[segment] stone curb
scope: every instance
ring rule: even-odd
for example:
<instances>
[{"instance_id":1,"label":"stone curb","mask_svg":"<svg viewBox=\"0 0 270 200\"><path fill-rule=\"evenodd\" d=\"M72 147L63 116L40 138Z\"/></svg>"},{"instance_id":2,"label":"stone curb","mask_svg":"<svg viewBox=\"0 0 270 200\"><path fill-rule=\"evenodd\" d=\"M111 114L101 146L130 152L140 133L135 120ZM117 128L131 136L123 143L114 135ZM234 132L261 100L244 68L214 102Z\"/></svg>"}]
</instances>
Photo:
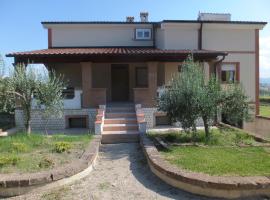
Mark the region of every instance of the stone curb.
<instances>
[{"instance_id":1,"label":"stone curb","mask_svg":"<svg viewBox=\"0 0 270 200\"><path fill-rule=\"evenodd\" d=\"M31 188L40 186L44 186L46 184L52 183L62 179L70 177L79 173L86 169L93 164L94 161L98 154L101 138L100 136L94 136L94 138L90 141L89 145L86 149L82 156L77 160L60 167L53 169L49 171L33 173L23 174L0 174L0 196L16 196L16 190L14 193L14 190L18 189L18 194L23 194L20 192L23 188L27 188L27 187ZM5 195L10 192L4 192L12 189L14 195Z\"/></svg>"},{"instance_id":2,"label":"stone curb","mask_svg":"<svg viewBox=\"0 0 270 200\"><path fill-rule=\"evenodd\" d=\"M247 177L233 176L212 176L205 174L201 173L189 172L173 165L168 162L164 160L152 141L144 135L140 135L140 143L148 162L148 164L152 172L164 181L170 185L192 193L206 196L211 197L228 198L232 199L235 198L253 196L263 195L270 196L270 177L258 176Z\"/></svg>"}]
</instances>

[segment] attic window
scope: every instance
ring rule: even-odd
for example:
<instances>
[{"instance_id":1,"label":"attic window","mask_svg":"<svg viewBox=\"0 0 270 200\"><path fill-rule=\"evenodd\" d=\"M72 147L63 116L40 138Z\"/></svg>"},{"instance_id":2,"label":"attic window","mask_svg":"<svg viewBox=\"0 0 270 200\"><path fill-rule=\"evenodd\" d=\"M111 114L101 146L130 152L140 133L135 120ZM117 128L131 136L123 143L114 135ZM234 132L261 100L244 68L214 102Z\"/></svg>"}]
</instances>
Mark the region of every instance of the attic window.
<instances>
[{"instance_id":1,"label":"attic window","mask_svg":"<svg viewBox=\"0 0 270 200\"><path fill-rule=\"evenodd\" d=\"M138 40L150 40L151 38L151 29L136 29L135 32L135 39Z\"/></svg>"}]
</instances>

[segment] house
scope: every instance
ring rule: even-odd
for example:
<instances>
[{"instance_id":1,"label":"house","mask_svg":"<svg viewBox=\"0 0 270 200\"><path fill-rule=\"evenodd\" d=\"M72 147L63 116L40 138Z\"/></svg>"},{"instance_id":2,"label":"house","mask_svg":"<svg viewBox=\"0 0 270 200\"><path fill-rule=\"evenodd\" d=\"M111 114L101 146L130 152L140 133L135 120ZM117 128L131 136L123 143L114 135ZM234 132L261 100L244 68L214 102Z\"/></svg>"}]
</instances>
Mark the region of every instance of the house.
<instances>
[{"instance_id":1,"label":"house","mask_svg":"<svg viewBox=\"0 0 270 200\"><path fill-rule=\"evenodd\" d=\"M165 20L158 22L148 22L148 13L142 12L140 16L140 21L134 21L134 17L127 17L125 22L114 21L110 22L101 21L67 22L42 22L43 27L48 30L48 49L9 53L7 57L14 57L16 63L43 63L49 70L53 70L64 75L69 81L69 85L64 102L65 112L62 118L50 120L48 128L53 129L61 129L73 127L81 127L94 128L96 123L96 132L137 130L139 125L139 129L143 131L146 124L148 128L167 123L165 115L157 111L156 104L156 98L162 90L164 85L168 85L173 75L179 71L181 64L191 53L195 60L199 61L204 69L206 80L213 72L224 85L230 81L240 81L243 85L250 100L256 109L255 115L259 113L259 31L265 26L267 22L232 21L230 14L199 13L198 20ZM42 128L44 123L39 110L33 110L32 126L35 130ZM16 109L16 123L19 128L23 125L21 109ZM134 119L134 108L135 104L138 120Z\"/></svg>"}]
</instances>

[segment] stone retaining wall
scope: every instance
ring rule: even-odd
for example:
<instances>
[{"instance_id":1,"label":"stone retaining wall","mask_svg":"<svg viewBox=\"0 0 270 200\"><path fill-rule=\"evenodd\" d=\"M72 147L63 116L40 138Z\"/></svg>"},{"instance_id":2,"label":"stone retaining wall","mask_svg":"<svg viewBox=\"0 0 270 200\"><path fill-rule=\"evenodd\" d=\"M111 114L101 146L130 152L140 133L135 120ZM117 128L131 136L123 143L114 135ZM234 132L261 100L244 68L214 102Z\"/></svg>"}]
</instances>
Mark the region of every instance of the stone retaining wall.
<instances>
[{"instance_id":1,"label":"stone retaining wall","mask_svg":"<svg viewBox=\"0 0 270 200\"><path fill-rule=\"evenodd\" d=\"M60 167L47 171L35 173L21 174L0 174L0 197L7 197L20 195L28 192L39 187L59 181L65 179L71 178L77 174L85 170L93 165L96 158L98 154L101 137L99 136L95 136L93 138L80 159Z\"/></svg>"},{"instance_id":2,"label":"stone retaining wall","mask_svg":"<svg viewBox=\"0 0 270 200\"><path fill-rule=\"evenodd\" d=\"M256 116L253 121L248 123L244 123L244 125L243 129L247 131L255 133L255 134L265 138L268 139L270 139L270 117Z\"/></svg>"},{"instance_id":3,"label":"stone retaining wall","mask_svg":"<svg viewBox=\"0 0 270 200\"><path fill-rule=\"evenodd\" d=\"M80 116L84 115L88 116L88 126L90 129L94 129L94 124L97 112L97 109L65 109L62 117L55 118L55 117L50 118L48 122L47 129L50 130L62 130L66 128L67 124L66 120L66 116L70 116L75 115ZM47 120L42 117L42 110L37 110L37 109L32 111L31 116L32 120L31 121L31 128L34 130L43 130L45 126ZM24 129L24 124L23 111L19 109L16 109L15 114L15 119L16 127L20 129Z\"/></svg>"},{"instance_id":4,"label":"stone retaining wall","mask_svg":"<svg viewBox=\"0 0 270 200\"><path fill-rule=\"evenodd\" d=\"M152 172L156 175L161 179L170 185L192 193L206 196L211 197L228 198L232 199L235 198L252 196L263 195L270 196L270 178L261 176L247 177L240 177L218 176L211 176L206 174L189 172L172 165L162 158L161 154L158 151L152 141L145 136L146 135L141 135L140 139L140 143L149 165Z\"/></svg>"}]
</instances>

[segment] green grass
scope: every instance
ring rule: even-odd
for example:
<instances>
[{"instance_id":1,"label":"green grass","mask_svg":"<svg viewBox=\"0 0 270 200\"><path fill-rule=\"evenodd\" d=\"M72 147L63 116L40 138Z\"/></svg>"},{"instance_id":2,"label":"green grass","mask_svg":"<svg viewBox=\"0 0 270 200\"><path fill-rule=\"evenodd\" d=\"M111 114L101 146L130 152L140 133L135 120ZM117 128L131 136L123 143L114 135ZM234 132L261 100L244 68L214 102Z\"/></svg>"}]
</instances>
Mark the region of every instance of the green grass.
<instances>
[{"instance_id":1,"label":"green grass","mask_svg":"<svg viewBox=\"0 0 270 200\"><path fill-rule=\"evenodd\" d=\"M266 117L270 117L270 104L266 104L264 105L260 105L260 115Z\"/></svg>"},{"instance_id":2,"label":"green grass","mask_svg":"<svg viewBox=\"0 0 270 200\"><path fill-rule=\"evenodd\" d=\"M159 137L171 144L169 150L161 152L165 159L171 163L183 169L196 172L200 172L212 175L235 175L244 176L263 175L270 176L270 147L263 147L261 143L257 141L251 136L239 129L227 128L223 128L217 129L212 129L210 140L206 142L204 131L200 130L194 139L191 134L183 132L155 133L149 133L149 137ZM180 146L175 144L195 143L199 146Z\"/></svg>"},{"instance_id":3,"label":"green grass","mask_svg":"<svg viewBox=\"0 0 270 200\"><path fill-rule=\"evenodd\" d=\"M200 172L212 175L229 175L250 176L259 175L266 176L270 176L270 148L256 147L236 148L238 147L172 147L170 151L162 153L169 162L189 171Z\"/></svg>"},{"instance_id":4,"label":"green grass","mask_svg":"<svg viewBox=\"0 0 270 200\"><path fill-rule=\"evenodd\" d=\"M0 165L0 173L25 172L34 172L44 170L58 166L62 165L69 162L73 159L77 159L81 155L91 139L91 135L69 135L57 134L52 136L48 136L39 134L32 134L29 136L24 133L19 133L13 136L4 137L0 138L0 162L2 159L2 165ZM69 152L59 153L55 152L54 150L56 142L67 142L71 144L71 149ZM15 164L10 164L10 158L17 159Z\"/></svg>"}]
</instances>

